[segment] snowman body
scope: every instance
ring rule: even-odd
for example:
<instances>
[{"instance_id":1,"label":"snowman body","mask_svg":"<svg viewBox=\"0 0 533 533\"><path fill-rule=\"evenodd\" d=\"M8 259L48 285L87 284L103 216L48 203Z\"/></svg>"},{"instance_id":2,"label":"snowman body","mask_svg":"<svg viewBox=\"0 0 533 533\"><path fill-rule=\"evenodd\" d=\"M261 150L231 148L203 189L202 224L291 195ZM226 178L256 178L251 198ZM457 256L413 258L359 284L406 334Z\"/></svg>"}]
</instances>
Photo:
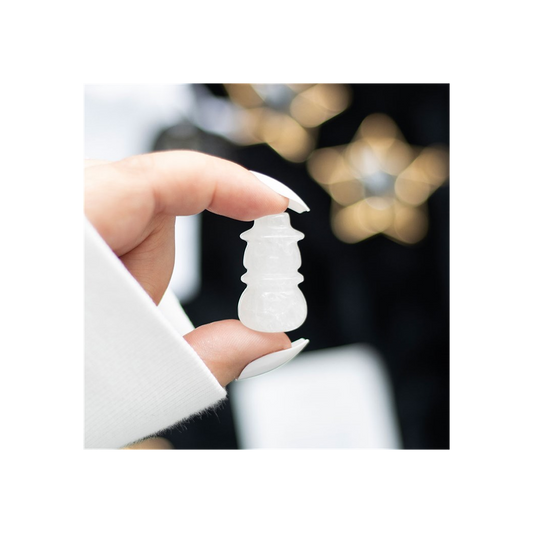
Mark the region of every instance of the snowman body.
<instances>
[{"instance_id":1,"label":"snowman body","mask_svg":"<svg viewBox=\"0 0 533 533\"><path fill-rule=\"evenodd\" d=\"M247 286L238 302L238 313L240 321L251 329L264 332L285 332L294 330L303 324L307 315L307 302L298 286L303 280L303 276L297 271L301 264L301 257L297 242L304 238L304 234L291 227L289 213L281 213L260 218L254 221L254 226L249 230L241 234L241 238L247 242L243 263L247 271L241 278Z\"/></svg>"}]
</instances>

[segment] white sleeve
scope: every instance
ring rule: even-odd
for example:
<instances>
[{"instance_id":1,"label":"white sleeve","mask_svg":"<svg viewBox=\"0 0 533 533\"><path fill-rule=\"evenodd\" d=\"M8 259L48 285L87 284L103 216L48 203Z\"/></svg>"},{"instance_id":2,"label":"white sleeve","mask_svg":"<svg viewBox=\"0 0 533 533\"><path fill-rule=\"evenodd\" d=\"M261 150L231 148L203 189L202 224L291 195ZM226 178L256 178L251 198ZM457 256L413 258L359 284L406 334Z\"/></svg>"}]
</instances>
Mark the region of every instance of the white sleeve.
<instances>
[{"instance_id":1,"label":"white sleeve","mask_svg":"<svg viewBox=\"0 0 533 533\"><path fill-rule=\"evenodd\" d=\"M170 323L181 335L185 335L193 330L194 326L180 304L170 287L169 287L164 294L158 306L158 308L165 317Z\"/></svg>"},{"instance_id":2,"label":"white sleeve","mask_svg":"<svg viewBox=\"0 0 533 533\"><path fill-rule=\"evenodd\" d=\"M225 399L226 392L182 335L191 330L192 325L173 295L166 295L160 310L103 240L90 223L86 220L85 239L85 448L118 448L158 432Z\"/></svg>"}]
</instances>

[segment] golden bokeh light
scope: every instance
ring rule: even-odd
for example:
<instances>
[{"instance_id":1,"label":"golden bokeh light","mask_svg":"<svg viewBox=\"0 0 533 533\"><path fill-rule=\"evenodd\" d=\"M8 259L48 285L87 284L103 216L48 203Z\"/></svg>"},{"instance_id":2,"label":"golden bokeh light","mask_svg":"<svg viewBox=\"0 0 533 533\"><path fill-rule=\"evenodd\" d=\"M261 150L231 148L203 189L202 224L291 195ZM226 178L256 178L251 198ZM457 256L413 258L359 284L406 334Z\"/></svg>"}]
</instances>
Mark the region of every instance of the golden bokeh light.
<instances>
[{"instance_id":1,"label":"golden bokeh light","mask_svg":"<svg viewBox=\"0 0 533 533\"><path fill-rule=\"evenodd\" d=\"M395 139L404 139L400 131L395 122L387 115L379 113L375 113L368 116L363 120L356 134L356 138L366 138L375 142L381 142L387 140L391 142Z\"/></svg>"},{"instance_id":2,"label":"golden bokeh light","mask_svg":"<svg viewBox=\"0 0 533 533\"><path fill-rule=\"evenodd\" d=\"M317 84L303 91L296 95L290 105L290 113L302 126L310 128L316 127L343 111L349 104L349 94L346 87L339 85L333 85Z\"/></svg>"},{"instance_id":3,"label":"golden bokeh light","mask_svg":"<svg viewBox=\"0 0 533 533\"><path fill-rule=\"evenodd\" d=\"M236 102L241 106L247 108L259 107L263 104L263 100L256 90L255 91L252 84L225 84L225 88L230 98Z\"/></svg>"},{"instance_id":4,"label":"golden bokeh light","mask_svg":"<svg viewBox=\"0 0 533 533\"><path fill-rule=\"evenodd\" d=\"M348 180L344 181L340 181L330 184L327 189L332 198L340 205L347 206L355 203L363 198L364 193L362 184L356 180Z\"/></svg>"},{"instance_id":5,"label":"golden bokeh light","mask_svg":"<svg viewBox=\"0 0 533 533\"><path fill-rule=\"evenodd\" d=\"M317 149L309 157L307 162L309 174L329 193L332 199L331 223L335 235L344 242L355 243L381 233L402 244L415 244L427 234L428 220L425 205L430 195L447 180L449 172L449 156L447 148L440 146L432 146L421 149L408 144L394 121L382 113L370 115L363 120L352 141L347 145Z\"/></svg>"},{"instance_id":6,"label":"golden bokeh light","mask_svg":"<svg viewBox=\"0 0 533 533\"><path fill-rule=\"evenodd\" d=\"M357 203L342 209L334 208L332 212L332 228L335 235L342 241L348 243L354 243L365 239L375 234L374 232L360 222L361 218L359 213L361 205L360 202Z\"/></svg>"},{"instance_id":7,"label":"golden bokeh light","mask_svg":"<svg viewBox=\"0 0 533 533\"><path fill-rule=\"evenodd\" d=\"M395 192L398 199L406 204L414 206L420 205L427 200L431 192L430 186L426 181L424 173L417 169L408 169L397 177L395 184Z\"/></svg>"},{"instance_id":8,"label":"golden bokeh light","mask_svg":"<svg viewBox=\"0 0 533 533\"><path fill-rule=\"evenodd\" d=\"M397 176L410 165L414 158L414 149L404 142L403 141L395 140L388 148L385 154L380 158L381 168L389 174Z\"/></svg>"},{"instance_id":9,"label":"golden bokeh light","mask_svg":"<svg viewBox=\"0 0 533 533\"><path fill-rule=\"evenodd\" d=\"M370 197L360 202L361 207L359 211L361 220L359 221L362 223L368 228L375 233L380 233L385 231L394 221L394 215L393 202L380 197Z\"/></svg>"},{"instance_id":10,"label":"golden bokeh light","mask_svg":"<svg viewBox=\"0 0 533 533\"><path fill-rule=\"evenodd\" d=\"M304 162L316 145L316 130L318 126L345 110L350 102L350 92L346 86L331 84L224 84L228 95L235 105L241 107L238 142L245 145L265 143L290 162Z\"/></svg>"},{"instance_id":11,"label":"golden bokeh light","mask_svg":"<svg viewBox=\"0 0 533 533\"><path fill-rule=\"evenodd\" d=\"M419 208L406 207L396 202L394 212L394 223L387 229L385 233L396 241L407 244L414 244L422 239L426 235L428 227L428 220L425 211Z\"/></svg>"},{"instance_id":12,"label":"golden bokeh light","mask_svg":"<svg viewBox=\"0 0 533 533\"><path fill-rule=\"evenodd\" d=\"M313 178L321 185L326 188L330 185L340 182L353 180L354 172L349 166L340 149L334 148L326 148L313 152L307 162L308 169Z\"/></svg>"},{"instance_id":13,"label":"golden bokeh light","mask_svg":"<svg viewBox=\"0 0 533 533\"><path fill-rule=\"evenodd\" d=\"M348 162L351 168L361 175L370 175L380 170L380 155L378 151L374 150L372 146L365 140L359 140L348 146L347 150Z\"/></svg>"}]
</instances>

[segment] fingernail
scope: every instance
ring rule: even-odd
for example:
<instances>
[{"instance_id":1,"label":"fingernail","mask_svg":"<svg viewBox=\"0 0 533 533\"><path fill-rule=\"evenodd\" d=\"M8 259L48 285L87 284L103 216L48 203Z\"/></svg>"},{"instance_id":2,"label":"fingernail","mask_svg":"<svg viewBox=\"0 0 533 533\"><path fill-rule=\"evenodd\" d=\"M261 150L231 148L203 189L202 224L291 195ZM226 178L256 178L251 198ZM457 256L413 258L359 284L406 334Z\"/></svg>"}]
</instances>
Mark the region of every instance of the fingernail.
<instances>
[{"instance_id":1,"label":"fingernail","mask_svg":"<svg viewBox=\"0 0 533 533\"><path fill-rule=\"evenodd\" d=\"M287 363L299 354L305 347L309 343L308 339L301 338L293 342L291 348L271 353L263 356L253 361L245 367L236 380L242 380L257 376L273 370Z\"/></svg>"},{"instance_id":2,"label":"fingernail","mask_svg":"<svg viewBox=\"0 0 533 533\"><path fill-rule=\"evenodd\" d=\"M288 207L298 213L300 213L311 210L305 203L297 194L284 184L273 178L255 171L249 171L255 176L264 184L277 193L289 199L289 203Z\"/></svg>"}]
</instances>

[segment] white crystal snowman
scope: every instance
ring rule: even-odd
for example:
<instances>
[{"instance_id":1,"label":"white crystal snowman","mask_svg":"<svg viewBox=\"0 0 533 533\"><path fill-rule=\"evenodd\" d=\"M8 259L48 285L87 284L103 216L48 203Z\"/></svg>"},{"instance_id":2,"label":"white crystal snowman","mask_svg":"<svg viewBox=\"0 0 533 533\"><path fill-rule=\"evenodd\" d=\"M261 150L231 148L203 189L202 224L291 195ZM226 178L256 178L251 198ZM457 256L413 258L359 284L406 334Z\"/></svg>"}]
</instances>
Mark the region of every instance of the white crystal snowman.
<instances>
[{"instance_id":1,"label":"white crystal snowman","mask_svg":"<svg viewBox=\"0 0 533 533\"><path fill-rule=\"evenodd\" d=\"M238 305L238 313L240 321L251 329L264 332L287 332L296 329L303 324L307 315L307 302L298 286L303 280L303 276L297 271L301 264L301 257L297 242L304 238L304 234L291 227L289 213L284 213L267 216L255 220L252 228L240 235L247 243L243 262L247 272L240 278L247 286L240 298ZM299 212L310 209L291 191L304 207L289 207ZM253 173L260 178L269 178L258 173Z\"/></svg>"}]
</instances>

